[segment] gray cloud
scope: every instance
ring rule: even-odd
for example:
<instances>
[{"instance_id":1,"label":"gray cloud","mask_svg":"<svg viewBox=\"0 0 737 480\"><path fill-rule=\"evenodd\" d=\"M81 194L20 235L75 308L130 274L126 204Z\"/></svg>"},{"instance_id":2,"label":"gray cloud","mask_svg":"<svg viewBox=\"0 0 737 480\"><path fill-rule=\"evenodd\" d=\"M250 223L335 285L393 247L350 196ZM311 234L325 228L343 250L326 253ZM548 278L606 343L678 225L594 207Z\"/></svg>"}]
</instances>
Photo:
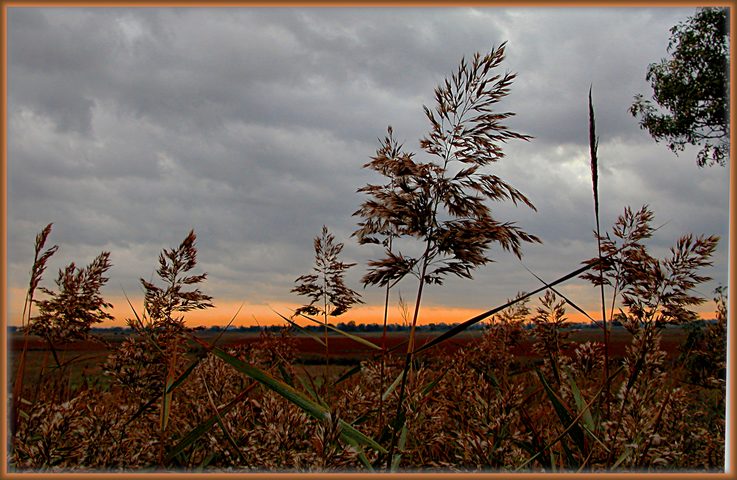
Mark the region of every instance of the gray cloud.
<instances>
[{"instance_id":1,"label":"gray cloud","mask_svg":"<svg viewBox=\"0 0 737 480\"><path fill-rule=\"evenodd\" d=\"M350 216L362 200L354 190L377 177L361 169L390 123L407 148L418 152L418 140L429 128L421 106L433 104L433 88L456 68L460 59L508 40L506 68L519 74L501 108L516 112L509 126L535 137L530 143L509 144L506 158L491 169L530 197L538 212L501 204L493 207L500 220L514 221L546 242L526 250L525 264L549 279L565 273L593 254L593 215L587 140L587 91L593 85L600 145L603 225L610 225L626 205L651 204L658 222L669 222L652 244L663 252L682 232L715 233L724 236L712 276L726 284L727 171L719 168L697 169L693 150L676 157L663 145L655 144L626 111L635 94L650 92L644 78L647 65L664 57L670 27L693 12L689 9L148 9L9 8L9 286L23 288L32 257L32 239L43 224L56 222L52 240L62 245L62 258L86 262L102 249L111 250L114 264L109 292L137 291L137 277L151 275L160 248L175 246L192 227L198 232L201 267L210 273L208 284L216 298L254 302L298 301L289 291L294 279L312 266L312 239L326 223L346 245L345 259L360 263L348 277L357 286L366 260L380 254L349 239L357 220ZM449 280L445 288L431 288L429 303L483 308L536 284L513 256L493 249L495 263L478 271L474 281ZM380 302L380 293L367 289L367 300ZM407 283L404 297L411 297L413 288Z\"/></svg>"}]
</instances>

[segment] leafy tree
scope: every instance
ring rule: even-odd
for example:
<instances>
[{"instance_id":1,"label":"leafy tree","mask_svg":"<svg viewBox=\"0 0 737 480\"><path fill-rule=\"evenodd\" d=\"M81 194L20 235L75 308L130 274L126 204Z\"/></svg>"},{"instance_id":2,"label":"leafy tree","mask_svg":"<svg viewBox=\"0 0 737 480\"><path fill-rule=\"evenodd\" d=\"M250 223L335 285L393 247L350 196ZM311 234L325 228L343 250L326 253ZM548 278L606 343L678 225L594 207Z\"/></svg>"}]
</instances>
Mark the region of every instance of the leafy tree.
<instances>
[{"instance_id":1,"label":"leafy tree","mask_svg":"<svg viewBox=\"0 0 737 480\"><path fill-rule=\"evenodd\" d=\"M724 166L729 156L729 47L728 10L724 8L702 8L685 22L671 28L671 38L667 49L672 57L650 65L646 77L653 89L653 98L657 104L669 113L663 113L640 94L635 96L635 100L629 110L634 117L639 117L640 127L647 130L656 141L665 140L674 154L684 150L686 144L702 146L697 158L698 166L719 164Z\"/></svg>"}]
</instances>

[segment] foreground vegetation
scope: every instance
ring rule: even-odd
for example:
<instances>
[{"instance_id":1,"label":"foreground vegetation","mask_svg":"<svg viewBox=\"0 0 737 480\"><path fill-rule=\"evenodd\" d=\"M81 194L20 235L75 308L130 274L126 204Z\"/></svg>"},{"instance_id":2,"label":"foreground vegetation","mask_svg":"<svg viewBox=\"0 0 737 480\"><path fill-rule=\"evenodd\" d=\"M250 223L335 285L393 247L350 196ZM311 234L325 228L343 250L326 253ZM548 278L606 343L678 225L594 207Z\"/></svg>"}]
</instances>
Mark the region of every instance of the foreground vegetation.
<instances>
[{"instance_id":1,"label":"foreground vegetation","mask_svg":"<svg viewBox=\"0 0 737 480\"><path fill-rule=\"evenodd\" d=\"M704 302L693 290L708 279L701 271L711 265L717 237L683 235L664 259L649 254L646 241L656 232L648 206L636 211L627 207L608 233L599 232L598 165L593 106L589 95L589 130L598 255L568 274L514 298L421 343L417 331L424 285L444 283L449 275L470 279L475 269L491 261L486 252L494 243L521 258L522 244L542 241L510 222L496 221L486 202L509 200L535 208L522 193L482 169L503 158L501 143L531 139L500 124L512 113L494 113L491 107L508 93L514 74L494 75L504 56L504 45L485 56L476 55L436 90L437 108L424 110L432 129L419 145L433 161L418 162L395 141L391 127L368 167L385 177L386 183L358 189L368 197L357 212L359 243L382 245L384 257L371 261L363 284L385 287L387 309L392 288L407 277L418 280L414 310L405 309L409 331L404 342L388 346L386 312L380 342L336 328L333 320L361 301L358 293L343 284L343 272L351 266L338 259L343 247L326 228L316 240L314 273L300 276L293 291L311 301L287 317L281 332L262 332L258 342L234 347L222 347L222 333L204 340L185 324L186 312L212 307L212 298L201 290L207 274L196 274L196 235L192 230L177 248L164 249L159 256L156 281L140 279L145 293L142 310L131 303L130 334L99 365L104 382L70 382L76 358L59 346L93 338L92 327L109 319L108 304L100 294L112 266L109 252L103 252L84 269L72 264L58 272L55 290L40 286L47 262L59 248L46 248L51 224L36 237L34 261L22 320L23 346L19 349L10 400L10 466L16 470L353 471L443 470L452 471L497 471L722 470L724 465L726 358L726 289L716 290L716 321L703 323L691 308ZM578 276L601 288L601 318L595 319L555 287ZM601 341L572 342L568 337L566 312L570 307L585 315L601 332ZM352 369L335 369L335 336L374 352ZM312 339L325 362L312 370L298 368L294 331ZM661 344L666 325L682 325L689 333L676 358L668 358ZM487 320L480 341L451 352L442 345ZM42 366L31 367L30 334L42 339L49 354ZM611 331L614 321L629 333L624 351L613 356ZM523 342L533 346L535 360L525 358L514 348ZM300 326L298 319L320 326L322 336Z\"/></svg>"},{"instance_id":2,"label":"foreground vegetation","mask_svg":"<svg viewBox=\"0 0 737 480\"><path fill-rule=\"evenodd\" d=\"M640 363L640 336L634 336L622 359L615 359L613 394L608 415L602 400L602 343L592 342L567 344L560 339L565 356L546 351L544 332L521 328L526 308L519 307L494 317L478 342L451 354L423 357L414 370L414 381L407 391L407 425L394 465L396 469L545 471L572 470L722 469L724 446L724 358L714 358L724 339L723 306L717 324L708 324L684 346L681 355L670 361L655 339ZM12 459L14 469L68 470L175 469L342 471L367 469L366 461L380 469L380 451L357 447L341 436L341 418L381 444L387 441L388 417L399 399L397 387L381 389L381 359L362 360L359 370L346 378L331 377L329 390L315 367L312 376L297 365L294 335L263 332L260 341L201 358L184 382L173 391L165 434L161 436L161 396L153 382L146 389L141 378L124 386L120 380L63 391L51 369L44 381L27 387ZM257 385L253 377L236 370L236 358L280 381L329 412L321 422L278 392ZM515 343L527 340L539 345L537 370L512 352ZM389 356L384 367L387 385L401 376L402 357ZM128 367L144 370L148 365L132 356Z\"/></svg>"}]
</instances>

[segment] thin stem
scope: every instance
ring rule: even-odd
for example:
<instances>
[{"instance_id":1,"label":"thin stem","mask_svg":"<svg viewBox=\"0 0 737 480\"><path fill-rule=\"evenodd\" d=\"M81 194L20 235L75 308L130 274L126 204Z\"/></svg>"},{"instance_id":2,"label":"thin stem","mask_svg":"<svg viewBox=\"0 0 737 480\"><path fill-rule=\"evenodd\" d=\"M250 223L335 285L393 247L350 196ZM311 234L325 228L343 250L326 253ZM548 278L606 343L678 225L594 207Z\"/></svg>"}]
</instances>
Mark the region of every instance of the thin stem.
<instances>
[{"instance_id":1,"label":"thin stem","mask_svg":"<svg viewBox=\"0 0 737 480\"><path fill-rule=\"evenodd\" d=\"M589 115L589 140L593 191L596 226L597 248L600 263L602 259L599 211L598 180L598 158L597 153L598 141L595 130L595 119L592 98L592 89L590 88L588 97ZM606 306L603 276L603 268L599 268L600 283L600 294L602 317L602 321L604 333L604 361L603 380L606 386L603 399L607 409L607 415L609 414L610 394L609 365L609 333L607 325L606 310Z\"/></svg>"},{"instance_id":2,"label":"thin stem","mask_svg":"<svg viewBox=\"0 0 737 480\"><path fill-rule=\"evenodd\" d=\"M603 373L606 387L603 397L607 410L607 416L609 415L611 386L609 376L609 332L607 324L605 295L604 291L603 274L603 269L599 269L600 279L600 292L602 315L602 319L604 338L604 369ZM598 248L598 257L601 262L602 257L600 233L599 216L598 209L597 207L596 214L597 244Z\"/></svg>"},{"instance_id":3,"label":"thin stem","mask_svg":"<svg viewBox=\"0 0 737 480\"><path fill-rule=\"evenodd\" d=\"M327 274L323 269L323 301L324 331L325 353L325 372L324 376L325 388L327 389L328 384L329 372L329 358L328 335L328 307L327 284Z\"/></svg>"},{"instance_id":4,"label":"thin stem","mask_svg":"<svg viewBox=\"0 0 737 480\"><path fill-rule=\"evenodd\" d=\"M414 340L416 323L418 318L425 277L428 261L426 256L430 246L430 240L428 239L426 251L424 257L416 299L415 307L408 345L408 348L405 359L405 364L402 377L398 404L397 407L397 413L395 417L395 427L398 426L397 420L401 417L403 409L403 404L407 381L408 373L412 364L414 345ZM396 427L392 433L392 438L388 455L387 465L387 469L391 469L391 465L398 434Z\"/></svg>"},{"instance_id":5,"label":"thin stem","mask_svg":"<svg viewBox=\"0 0 737 480\"><path fill-rule=\"evenodd\" d=\"M387 349L386 344L387 325L388 315L388 309L390 294L390 290L392 285L388 283L386 286L382 336L382 347L380 371L379 409L379 424L383 425L383 403L384 381L385 366ZM390 253L392 250L392 242L393 238L390 234L388 241L388 249Z\"/></svg>"}]
</instances>

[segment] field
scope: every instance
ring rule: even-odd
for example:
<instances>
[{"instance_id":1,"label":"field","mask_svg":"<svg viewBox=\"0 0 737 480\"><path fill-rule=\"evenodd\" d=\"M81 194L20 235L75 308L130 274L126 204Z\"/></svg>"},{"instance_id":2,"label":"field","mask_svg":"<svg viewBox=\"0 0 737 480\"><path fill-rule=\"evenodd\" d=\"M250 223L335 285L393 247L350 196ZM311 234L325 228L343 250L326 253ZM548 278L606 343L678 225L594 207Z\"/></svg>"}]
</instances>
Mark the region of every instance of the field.
<instances>
[{"instance_id":1,"label":"field","mask_svg":"<svg viewBox=\"0 0 737 480\"><path fill-rule=\"evenodd\" d=\"M84 375L89 381L107 384L101 367L111 353L129 336L124 333L103 333L98 335L102 342L94 340L73 342L56 346L63 359L72 360L71 381L73 387L79 386ZM376 350L333 333L330 337L330 361L337 371L346 370L337 367L356 365L377 355ZM297 363L308 366L324 364L324 349L309 336L295 333L292 338ZM43 365L49 366L53 364L52 354L44 340L37 336L28 336L27 373L31 378L38 376ZM661 342L662 347L670 359L676 358L688 335L684 328L671 328L664 332ZM437 348L445 353L452 353L461 348L474 348L482 336L481 331L465 332ZM218 343L222 347L252 346L260 341L260 334L227 331L223 334ZM578 344L601 341L602 333L596 329L572 329L569 335L570 345L567 349L569 354ZM610 337L610 354L615 358L623 356L627 345L631 342L632 335L624 329L614 329ZM18 353L22 351L25 340L22 334L13 332L9 336L10 372L16 372ZM405 353L401 346L406 345L408 332L390 332L386 338L386 347L397 356ZM533 341L528 339L509 349L517 358L535 360L541 357L533 350ZM377 345L382 343L381 334L359 334L359 336ZM440 333L422 333L417 335L417 341L420 346ZM198 333L197 338L210 342L217 338L218 333Z\"/></svg>"}]
</instances>

